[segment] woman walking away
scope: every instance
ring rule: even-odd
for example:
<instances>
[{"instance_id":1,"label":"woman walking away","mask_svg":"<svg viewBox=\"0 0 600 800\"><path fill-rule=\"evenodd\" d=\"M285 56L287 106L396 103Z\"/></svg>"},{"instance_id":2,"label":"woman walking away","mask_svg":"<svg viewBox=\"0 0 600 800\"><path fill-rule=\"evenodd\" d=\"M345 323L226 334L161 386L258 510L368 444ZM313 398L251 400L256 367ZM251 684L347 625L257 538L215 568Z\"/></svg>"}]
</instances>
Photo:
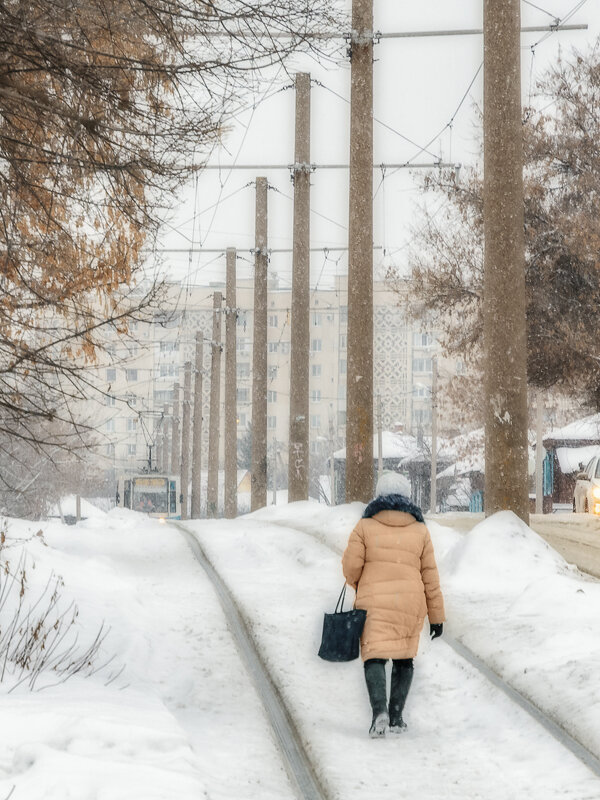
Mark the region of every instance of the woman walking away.
<instances>
[{"instance_id":1,"label":"woman walking away","mask_svg":"<svg viewBox=\"0 0 600 800\"><path fill-rule=\"evenodd\" d=\"M351 533L342 561L345 581L356 590L356 607L368 610L361 641L361 652L373 717L369 733L372 739L390 733L401 733L406 727L402 716L413 675L413 659L417 653L420 635L426 613L429 618L431 639L443 635L444 607L432 542L420 508L409 500L410 485L407 479L395 472L384 472L377 483L376 498L367 505L362 518ZM388 659L393 660L389 704L387 699L385 666Z\"/></svg>"}]
</instances>

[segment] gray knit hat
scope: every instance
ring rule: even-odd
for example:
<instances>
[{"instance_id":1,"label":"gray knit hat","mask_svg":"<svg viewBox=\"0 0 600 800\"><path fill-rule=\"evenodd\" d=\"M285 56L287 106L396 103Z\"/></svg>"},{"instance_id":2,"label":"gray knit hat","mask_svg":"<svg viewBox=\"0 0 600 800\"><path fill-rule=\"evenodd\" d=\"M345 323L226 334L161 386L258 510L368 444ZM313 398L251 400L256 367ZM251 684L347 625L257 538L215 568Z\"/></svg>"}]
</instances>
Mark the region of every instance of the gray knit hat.
<instances>
[{"instance_id":1,"label":"gray knit hat","mask_svg":"<svg viewBox=\"0 0 600 800\"><path fill-rule=\"evenodd\" d=\"M399 473L387 470L383 472L377 481L376 492L376 496L396 494L409 498L411 495L411 485L408 479Z\"/></svg>"}]
</instances>

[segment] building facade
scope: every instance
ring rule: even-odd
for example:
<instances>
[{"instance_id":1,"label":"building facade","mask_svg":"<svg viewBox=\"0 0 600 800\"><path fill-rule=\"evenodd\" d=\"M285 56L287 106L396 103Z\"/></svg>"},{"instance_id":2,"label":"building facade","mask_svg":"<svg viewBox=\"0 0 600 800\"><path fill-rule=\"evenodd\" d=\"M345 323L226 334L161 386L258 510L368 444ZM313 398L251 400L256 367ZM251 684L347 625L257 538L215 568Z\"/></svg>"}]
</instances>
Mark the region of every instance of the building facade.
<instances>
[{"instance_id":1,"label":"building facade","mask_svg":"<svg viewBox=\"0 0 600 800\"><path fill-rule=\"evenodd\" d=\"M169 286L164 306L151 322L133 323L126 337L116 335L106 344L107 358L96 370L96 380L104 404L92 400L87 415L94 419L98 431L99 451L107 469L115 473L147 466L151 446L154 467L163 436L171 422L175 383L183 389L185 362L194 363L197 331L204 335L203 378L203 462L205 466L208 443L210 376L212 348L213 292L225 293L224 285L196 286L184 291L180 285ZM374 284L374 382L376 421L385 429L408 433L429 432L431 421L432 358L436 344L430 333L409 322L399 303L399 296L383 283ZM337 278L334 287L310 291L309 431L311 455L325 458L344 444L346 420L347 334L348 315L346 278ZM286 461L289 418L291 324L291 290L271 281L268 292L267 423L269 443L277 442L277 452ZM252 420L253 287L251 281L238 281L236 292L237 438L245 437ZM223 427L224 380L223 359L221 373L221 432Z\"/></svg>"}]
</instances>

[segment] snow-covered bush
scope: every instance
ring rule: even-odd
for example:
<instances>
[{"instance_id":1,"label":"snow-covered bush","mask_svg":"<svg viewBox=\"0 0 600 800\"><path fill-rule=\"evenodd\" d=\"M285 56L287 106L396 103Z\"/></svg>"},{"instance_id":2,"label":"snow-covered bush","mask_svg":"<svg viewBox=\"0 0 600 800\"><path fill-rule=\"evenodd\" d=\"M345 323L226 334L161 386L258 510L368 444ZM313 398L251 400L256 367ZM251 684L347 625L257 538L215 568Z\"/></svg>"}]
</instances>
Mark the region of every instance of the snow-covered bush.
<instances>
[{"instance_id":1,"label":"snow-covered bush","mask_svg":"<svg viewBox=\"0 0 600 800\"><path fill-rule=\"evenodd\" d=\"M100 648L109 631L103 622L90 644L80 645L76 622L79 612L75 602L62 602L61 591L64 586L63 578L51 571L42 589L30 588L29 577L30 571L35 569L35 563L27 551L27 544L36 537L45 545L42 530L26 539L7 538L7 522L0 520L0 682L11 682L11 690L24 683L32 690L63 682L77 674L88 676L106 667L109 662L96 664Z\"/></svg>"}]
</instances>

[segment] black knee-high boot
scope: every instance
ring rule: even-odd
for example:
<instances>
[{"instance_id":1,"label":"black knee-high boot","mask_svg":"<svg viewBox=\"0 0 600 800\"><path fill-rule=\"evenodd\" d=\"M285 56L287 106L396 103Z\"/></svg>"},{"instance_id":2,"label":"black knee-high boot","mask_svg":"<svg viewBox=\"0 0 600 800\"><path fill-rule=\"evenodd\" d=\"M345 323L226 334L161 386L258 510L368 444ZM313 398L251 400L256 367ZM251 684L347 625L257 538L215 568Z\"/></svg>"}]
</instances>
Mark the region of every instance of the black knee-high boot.
<instances>
[{"instance_id":1,"label":"black knee-high boot","mask_svg":"<svg viewBox=\"0 0 600 800\"><path fill-rule=\"evenodd\" d=\"M364 662L364 669L366 682L373 714L373 718L369 734L373 737L381 736L385 735L389 721L387 705L386 682L385 667L386 659L370 659Z\"/></svg>"},{"instance_id":2,"label":"black knee-high boot","mask_svg":"<svg viewBox=\"0 0 600 800\"><path fill-rule=\"evenodd\" d=\"M402 717L405 704L413 678L413 672L414 668L412 659L393 660L391 680L390 702L389 707L390 728L394 728L401 729L406 727Z\"/></svg>"}]
</instances>

